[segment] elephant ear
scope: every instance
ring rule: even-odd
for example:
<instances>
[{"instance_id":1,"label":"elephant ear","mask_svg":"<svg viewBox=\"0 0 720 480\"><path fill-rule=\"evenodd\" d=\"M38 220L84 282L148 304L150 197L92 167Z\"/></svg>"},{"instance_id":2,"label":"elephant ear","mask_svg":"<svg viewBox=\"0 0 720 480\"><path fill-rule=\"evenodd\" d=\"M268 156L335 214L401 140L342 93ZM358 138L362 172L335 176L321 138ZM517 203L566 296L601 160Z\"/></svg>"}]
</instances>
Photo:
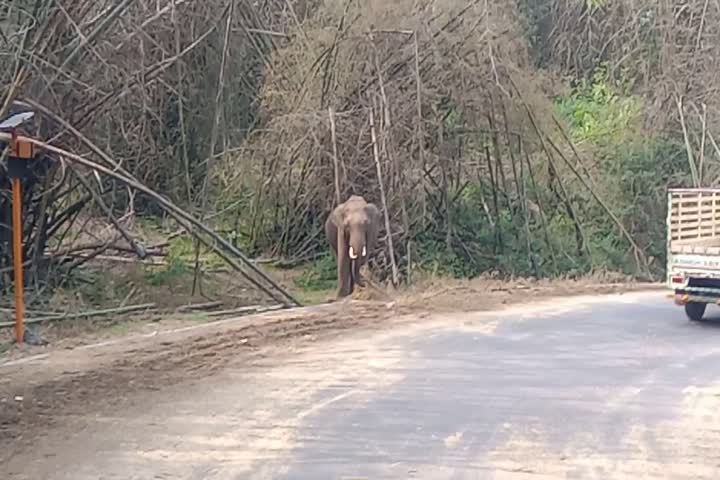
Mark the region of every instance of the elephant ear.
<instances>
[{"instance_id":1,"label":"elephant ear","mask_svg":"<svg viewBox=\"0 0 720 480\"><path fill-rule=\"evenodd\" d=\"M376 222L379 226L381 222L381 215L379 210L374 203L367 203L366 208L367 213L369 218L371 222Z\"/></svg>"},{"instance_id":2,"label":"elephant ear","mask_svg":"<svg viewBox=\"0 0 720 480\"><path fill-rule=\"evenodd\" d=\"M372 203L368 203L366 207L366 212L369 220L368 224L367 235L368 253L370 253L374 248L377 241L381 224L381 215L379 209Z\"/></svg>"},{"instance_id":3,"label":"elephant ear","mask_svg":"<svg viewBox=\"0 0 720 480\"><path fill-rule=\"evenodd\" d=\"M345 203L341 203L332 211L331 215L335 224L338 228L342 228L343 223L344 225L346 210Z\"/></svg>"}]
</instances>

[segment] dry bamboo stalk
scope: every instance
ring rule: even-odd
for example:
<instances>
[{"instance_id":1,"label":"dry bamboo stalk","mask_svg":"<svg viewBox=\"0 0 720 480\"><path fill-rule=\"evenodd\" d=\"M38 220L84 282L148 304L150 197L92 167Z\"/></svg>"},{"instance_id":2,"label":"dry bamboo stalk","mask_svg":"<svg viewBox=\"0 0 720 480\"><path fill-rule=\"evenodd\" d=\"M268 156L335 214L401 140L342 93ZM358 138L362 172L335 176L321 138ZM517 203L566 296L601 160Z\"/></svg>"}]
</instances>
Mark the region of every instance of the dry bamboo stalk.
<instances>
[{"instance_id":1,"label":"dry bamboo stalk","mask_svg":"<svg viewBox=\"0 0 720 480\"><path fill-rule=\"evenodd\" d=\"M183 62L176 62L177 79L178 103L177 107L179 127L181 136L181 143L185 185L188 204L192 204L192 185L190 173L190 163L188 149L188 140L186 123L185 118L184 89L183 80ZM171 3L164 10L171 7L171 20L174 32L175 55L179 57L181 54L181 34L177 19L177 7L183 0L171 0Z\"/></svg>"},{"instance_id":2,"label":"dry bamboo stalk","mask_svg":"<svg viewBox=\"0 0 720 480\"><path fill-rule=\"evenodd\" d=\"M521 150L523 154L520 160L524 159L528 169L528 173L538 207L545 240L549 250L551 259L555 272L557 272L557 262L554 248L550 239L548 231L548 223L544 213L542 201L539 193L537 184L528 152L523 143L521 141Z\"/></svg>"},{"instance_id":3,"label":"dry bamboo stalk","mask_svg":"<svg viewBox=\"0 0 720 480\"><path fill-rule=\"evenodd\" d=\"M511 139L511 135L509 129L507 111L504 101L501 98L501 104L503 120L505 128L505 134L507 146L511 161L512 171L515 183L516 191L521 204L521 209L526 238L526 247L530 271L534 271L536 277L538 276L535 268L531 241L528 215L527 202L524 193L524 178L522 178L523 169L522 168L522 160L521 158L518 173L517 163Z\"/></svg>"},{"instance_id":4,"label":"dry bamboo stalk","mask_svg":"<svg viewBox=\"0 0 720 480\"><path fill-rule=\"evenodd\" d=\"M176 14L176 8L186 2L188 0L172 0L169 4L158 10L157 10L155 14L149 17L141 23L137 29L131 32L118 43L114 48L117 52L130 40L140 33L151 23L165 15L169 10L171 13L171 20L175 19L173 18ZM173 20L174 28L179 32L179 28L178 28Z\"/></svg>"},{"instance_id":5,"label":"dry bamboo stalk","mask_svg":"<svg viewBox=\"0 0 720 480\"><path fill-rule=\"evenodd\" d=\"M342 201L340 182L340 172L337 148L336 129L334 108L328 106L328 112L331 131L331 137L333 152L334 176L336 199L336 206L343 202Z\"/></svg>"},{"instance_id":6,"label":"dry bamboo stalk","mask_svg":"<svg viewBox=\"0 0 720 480\"><path fill-rule=\"evenodd\" d=\"M685 117L683 111L683 107L682 98L676 96L676 104L678 111L686 148L693 184L696 187L700 187L700 181L697 168L695 162L685 121Z\"/></svg>"},{"instance_id":7,"label":"dry bamboo stalk","mask_svg":"<svg viewBox=\"0 0 720 480\"><path fill-rule=\"evenodd\" d=\"M489 146L485 145L484 150L491 185L493 206L495 217L494 223L495 231L495 248L501 248L502 240L502 232L500 219L499 202L497 191L498 190L493 168Z\"/></svg>"},{"instance_id":8,"label":"dry bamboo stalk","mask_svg":"<svg viewBox=\"0 0 720 480\"><path fill-rule=\"evenodd\" d=\"M92 196L97 204L112 224L121 234L131 247L138 257L138 258L143 259L147 256L145 250L119 222L115 217L110 209L106 204L101 195L97 193L88 180L78 173L73 171L73 172L78 180Z\"/></svg>"},{"instance_id":9,"label":"dry bamboo stalk","mask_svg":"<svg viewBox=\"0 0 720 480\"><path fill-rule=\"evenodd\" d=\"M422 86L420 72L419 47L417 33L415 30L413 37L414 45L414 53L415 67L414 71L416 87L416 109L417 113L416 140L418 145L419 164L421 168L425 168L424 146L424 134L422 112L422 96L421 98ZM423 213L422 217L424 222L427 216L427 199L424 194L422 197L422 209Z\"/></svg>"},{"instance_id":10,"label":"dry bamboo stalk","mask_svg":"<svg viewBox=\"0 0 720 480\"><path fill-rule=\"evenodd\" d=\"M133 285L131 289L121 302L119 306L120 307L125 307L129 300L134 296L137 291L137 285Z\"/></svg>"},{"instance_id":11,"label":"dry bamboo stalk","mask_svg":"<svg viewBox=\"0 0 720 480\"><path fill-rule=\"evenodd\" d=\"M411 252L412 244L412 240L408 240L407 245L407 263L408 261L407 268L407 284L411 284L412 282L412 256Z\"/></svg>"},{"instance_id":12,"label":"dry bamboo stalk","mask_svg":"<svg viewBox=\"0 0 720 480\"><path fill-rule=\"evenodd\" d=\"M229 11L226 21L223 44L222 55L218 74L217 89L215 97L213 122L205 176L203 180L201 195L201 208L199 220L202 222L206 214L208 197L208 188L213 172L214 159L221 113L221 101L224 95L225 83L225 75L231 29L231 25L234 11L235 0L230 0ZM195 260L193 282L191 291L194 296L198 287L202 293L202 288L200 278L200 242L196 239L195 250Z\"/></svg>"},{"instance_id":13,"label":"dry bamboo stalk","mask_svg":"<svg viewBox=\"0 0 720 480\"><path fill-rule=\"evenodd\" d=\"M392 235L387 204L383 182L382 171L379 157L373 110L372 106L369 110L369 115L370 129L377 175L383 209L384 218L387 236L387 240L391 265L393 280L393 285L397 286L399 282L399 275L395 259L395 254L393 244Z\"/></svg>"},{"instance_id":14,"label":"dry bamboo stalk","mask_svg":"<svg viewBox=\"0 0 720 480\"><path fill-rule=\"evenodd\" d=\"M564 203L569 215L575 226L578 245L578 254L582 255L583 249L588 256L588 260L592 258L586 238L583 229L572 205L566 188L558 176L558 170L556 166L551 153L546 144L550 141L540 128L534 114L530 108L521 92L511 76L510 75L509 79L519 98L534 130L540 142L541 147L547 158L549 169L557 179L562 195L557 197ZM634 244L632 238L628 239ZM568 160L563 157L564 162ZM583 183L587 186L587 182Z\"/></svg>"},{"instance_id":15,"label":"dry bamboo stalk","mask_svg":"<svg viewBox=\"0 0 720 480\"><path fill-rule=\"evenodd\" d=\"M51 86L56 82L60 75L70 63L74 61L76 56L97 37L102 33L125 11L129 8L130 4L136 0L121 0L112 10L107 13L93 31L86 36L80 37L78 42L74 49L63 58L63 62L59 67L55 75L47 85Z\"/></svg>"}]
</instances>

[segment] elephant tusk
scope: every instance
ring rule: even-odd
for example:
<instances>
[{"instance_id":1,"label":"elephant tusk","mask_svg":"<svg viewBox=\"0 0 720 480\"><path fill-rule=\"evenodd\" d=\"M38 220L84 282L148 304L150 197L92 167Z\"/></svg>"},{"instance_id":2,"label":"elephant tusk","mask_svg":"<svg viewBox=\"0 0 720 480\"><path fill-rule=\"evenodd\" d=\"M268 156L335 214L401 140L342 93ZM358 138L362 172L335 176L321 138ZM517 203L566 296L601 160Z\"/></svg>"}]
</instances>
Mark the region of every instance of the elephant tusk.
<instances>
[{"instance_id":1,"label":"elephant tusk","mask_svg":"<svg viewBox=\"0 0 720 480\"><path fill-rule=\"evenodd\" d=\"M362 256L364 257L368 255L367 254L366 246L363 246L362 252Z\"/></svg>"},{"instance_id":2,"label":"elephant tusk","mask_svg":"<svg viewBox=\"0 0 720 480\"><path fill-rule=\"evenodd\" d=\"M352 246L350 246L349 249L349 255L350 259L354 259L353 260L357 259L357 255L356 255Z\"/></svg>"}]
</instances>

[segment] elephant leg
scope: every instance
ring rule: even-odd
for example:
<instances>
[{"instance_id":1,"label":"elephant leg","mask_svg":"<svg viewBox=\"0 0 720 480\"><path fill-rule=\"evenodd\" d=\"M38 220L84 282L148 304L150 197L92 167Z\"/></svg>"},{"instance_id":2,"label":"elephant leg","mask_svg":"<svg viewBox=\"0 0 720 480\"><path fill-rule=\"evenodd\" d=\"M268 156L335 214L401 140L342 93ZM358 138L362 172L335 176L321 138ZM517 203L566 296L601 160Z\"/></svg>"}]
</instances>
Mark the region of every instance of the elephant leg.
<instances>
[{"instance_id":1,"label":"elephant leg","mask_svg":"<svg viewBox=\"0 0 720 480\"><path fill-rule=\"evenodd\" d=\"M350 259L348 253L348 249L344 233L345 232L339 231L337 237L338 248L337 253L337 297L340 298L350 295L352 292L352 281L350 267Z\"/></svg>"},{"instance_id":2,"label":"elephant leg","mask_svg":"<svg viewBox=\"0 0 720 480\"><path fill-rule=\"evenodd\" d=\"M350 267L350 261L346 252L344 255L340 254L338 256L338 284L337 297L340 298L351 295L353 290L353 282Z\"/></svg>"}]
</instances>

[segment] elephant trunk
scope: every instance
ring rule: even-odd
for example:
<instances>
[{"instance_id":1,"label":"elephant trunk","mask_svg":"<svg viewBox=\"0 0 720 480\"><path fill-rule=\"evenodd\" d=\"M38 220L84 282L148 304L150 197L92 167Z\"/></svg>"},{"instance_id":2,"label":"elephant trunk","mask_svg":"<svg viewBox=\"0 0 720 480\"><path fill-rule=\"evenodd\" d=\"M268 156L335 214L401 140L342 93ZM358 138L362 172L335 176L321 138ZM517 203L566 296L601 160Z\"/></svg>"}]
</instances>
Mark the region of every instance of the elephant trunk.
<instances>
[{"instance_id":1,"label":"elephant trunk","mask_svg":"<svg viewBox=\"0 0 720 480\"><path fill-rule=\"evenodd\" d=\"M361 259L351 260L351 275L353 283L358 285L364 288L364 283L360 275Z\"/></svg>"},{"instance_id":2,"label":"elephant trunk","mask_svg":"<svg viewBox=\"0 0 720 480\"><path fill-rule=\"evenodd\" d=\"M348 254L349 254L351 275L353 283L364 287L364 283L361 278L360 273L360 267L363 265L367 258L367 249L364 232L351 230L350 234Z\"/></svg>"}]
</instances>

